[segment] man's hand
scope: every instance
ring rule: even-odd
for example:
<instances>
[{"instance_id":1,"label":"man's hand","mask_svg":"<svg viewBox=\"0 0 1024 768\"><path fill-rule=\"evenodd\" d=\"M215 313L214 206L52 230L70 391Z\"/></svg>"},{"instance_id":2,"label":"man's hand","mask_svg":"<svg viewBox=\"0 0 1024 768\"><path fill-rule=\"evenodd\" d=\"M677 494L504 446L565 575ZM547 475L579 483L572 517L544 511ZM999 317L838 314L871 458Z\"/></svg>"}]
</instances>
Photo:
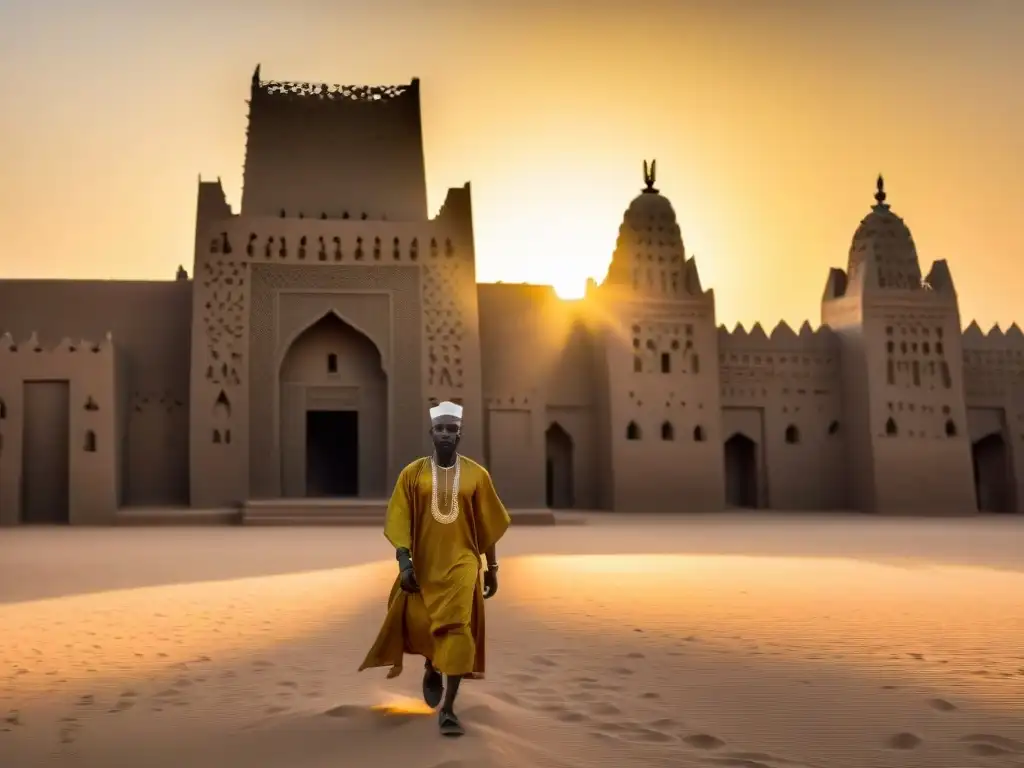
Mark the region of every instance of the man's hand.
<instances>
[{"instance_id":1,"label":"man's hand","mask_svg":"<svg viewBox=\"0 0 1024 768\"><path fill-rule=\"evenodd\" d=\"M484 585L483 598L488 599L495 595L498 589L497 564L489 565L485 572L483 581Z\"/></svg>"},{"instance_id":2,"label":"man's hand","mask_svg":"<svg viewBox=\"0 0 1024 768\"><path fill-rule=\"evenodd\" d=\"M421 591L417 581L413 567L411 565L400 572L400 586L403 591L407 593L417 593Z\"/></svg>"},{"instance_id":3,"label":"man's hand","mask_svg":"<svg viewBox=\"0 0 1024 768\"><path fill-rule=\"evenodd\" d=\"M415 574L411 554L408 549L401 548L396 551L396 559L398 560L400 572L400 588L407 593L416 593L421 592Z\"/></svg>"}]
</instances>

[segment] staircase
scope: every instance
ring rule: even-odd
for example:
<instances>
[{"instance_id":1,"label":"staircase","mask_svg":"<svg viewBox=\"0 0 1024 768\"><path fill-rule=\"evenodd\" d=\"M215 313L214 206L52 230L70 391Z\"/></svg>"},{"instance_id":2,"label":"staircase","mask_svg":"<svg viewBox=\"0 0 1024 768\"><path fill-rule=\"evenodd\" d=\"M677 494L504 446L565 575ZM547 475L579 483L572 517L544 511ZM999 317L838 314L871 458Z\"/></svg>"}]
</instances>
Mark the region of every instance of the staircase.
<instances>
[{"instance_id":1,"label":"staircase","mask_svg":"<svg viewBox=\"0 0 1024 768\"><path fill-rule=\"evenodd\" d=\"M243 525L286 526L370 526L383 527L388 499L293 498L286 499L249 500L242 505L241 521Z\"/></svg>"}]
</instances>

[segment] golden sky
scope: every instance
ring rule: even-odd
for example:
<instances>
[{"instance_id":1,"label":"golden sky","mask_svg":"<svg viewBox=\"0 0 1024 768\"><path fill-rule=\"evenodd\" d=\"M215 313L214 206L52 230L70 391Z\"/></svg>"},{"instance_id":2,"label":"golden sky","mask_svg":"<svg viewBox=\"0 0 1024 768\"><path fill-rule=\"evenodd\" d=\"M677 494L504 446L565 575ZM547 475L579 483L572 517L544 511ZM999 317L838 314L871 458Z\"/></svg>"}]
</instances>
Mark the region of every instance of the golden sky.
<instances>
[{"instance_id":1,"label":"golden sky","mask_svg":"<svg viewBox=\"0 0 1024 768\"><path fill-rule=\"evenodd\" d=\"M906 219L915 236L925 273L934 259L948 259L960 296L964 324L1023 321L1024 214L1024 3L1019 0L493 0L309 0L236 2L187 0L158 4L109 0L6 0L0 4L0 277L169 279L180 262L191 268L197 175L220 177L238 210L249 77L259 61L265 78L358 83L403 83L421 77L430 205L437 210L448 187L473 181L479 279L554 283L565 293L581 292L586 276L604 276L624 209L642 186L641 161L658 158L658 186L675 206L688 252L696 254L704 286L715 288L720 323L816 320L828 266L845 266L849 239L872 202L874 176L884 171L892 209Z\"/></svg>"}]
</instances>

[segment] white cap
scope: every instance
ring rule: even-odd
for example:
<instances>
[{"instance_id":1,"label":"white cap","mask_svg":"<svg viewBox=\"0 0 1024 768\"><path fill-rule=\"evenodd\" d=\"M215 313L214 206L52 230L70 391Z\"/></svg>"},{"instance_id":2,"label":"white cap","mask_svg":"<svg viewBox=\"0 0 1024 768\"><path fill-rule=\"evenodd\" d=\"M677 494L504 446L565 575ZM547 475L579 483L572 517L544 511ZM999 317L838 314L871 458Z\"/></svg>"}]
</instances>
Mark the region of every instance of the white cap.
<instances>
[{"instance_id":1,"label":"white cap","mask_svg":"<svg viewBox=\"0 0 1024 768\"><path fill-rule=\"evenodd\" d=\"M453 417L461 422L463 411L463 407L455 403L449 401L445 401L440 403L436 406L430 409L429 413L432 421L442 417Z\"/></svg>"}]
</instances>

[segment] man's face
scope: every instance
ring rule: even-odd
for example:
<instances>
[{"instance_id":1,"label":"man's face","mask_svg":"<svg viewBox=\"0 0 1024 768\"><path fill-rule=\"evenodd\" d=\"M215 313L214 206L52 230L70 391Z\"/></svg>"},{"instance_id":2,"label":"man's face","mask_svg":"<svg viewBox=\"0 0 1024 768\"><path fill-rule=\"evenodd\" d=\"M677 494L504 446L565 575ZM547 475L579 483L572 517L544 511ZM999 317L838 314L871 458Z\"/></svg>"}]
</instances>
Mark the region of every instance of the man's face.
<instances>
[{"instance_id":1,"label":"man's face","mask_svg":"<svg viewBox=\"0 0 1024 768\"><path fill-rule=\"evenodd\" d=\"M461 437L461 423L453 417L445 416L433 421L431 427L431 436L436 451L440 454L448 455L455 450Z\"/></svg>"}]
</instances>

